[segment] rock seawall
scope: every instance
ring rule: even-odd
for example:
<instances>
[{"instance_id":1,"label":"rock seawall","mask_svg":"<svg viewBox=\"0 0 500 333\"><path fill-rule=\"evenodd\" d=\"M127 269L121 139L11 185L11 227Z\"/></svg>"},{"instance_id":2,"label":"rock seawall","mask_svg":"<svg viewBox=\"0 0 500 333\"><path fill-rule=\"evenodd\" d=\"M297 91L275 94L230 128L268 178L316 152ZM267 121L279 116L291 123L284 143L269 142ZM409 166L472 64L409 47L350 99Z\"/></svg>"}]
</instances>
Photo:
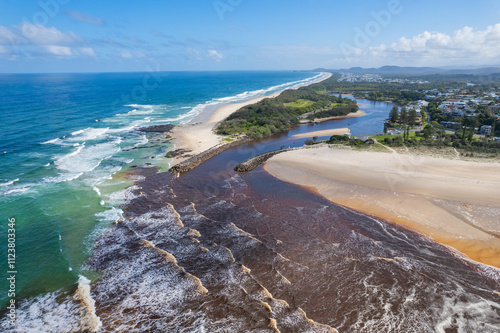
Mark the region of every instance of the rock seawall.
<instances>
[{"instance_id":1,"label":"rock seawall","mask_svg":"<svg viewBox=\"0 0 500 333\"><path fill-rule=\"evenodd\" d=\"M229 143L215 146L205 151L182 162L171 167L170 172L175 173L182 173L187 172L191 170L215 156L220 153L224 151L249 142L253 140L249 138L239 140Z\"/></svg>"},{"instance_id":2,"label":"rock seawall","mask_svg":"<svg viewBox=\"0 0 500 333\"><path fill-rule=\"evenodd\" d=\"M270 158L280 153L299 149L303 149L300 147L298 148L290 148L277 150L265 153L255 156L236 166L234 170L238 172L247 172L251 171L261 164L266 161Z\"/></svg>"}]
</instances>

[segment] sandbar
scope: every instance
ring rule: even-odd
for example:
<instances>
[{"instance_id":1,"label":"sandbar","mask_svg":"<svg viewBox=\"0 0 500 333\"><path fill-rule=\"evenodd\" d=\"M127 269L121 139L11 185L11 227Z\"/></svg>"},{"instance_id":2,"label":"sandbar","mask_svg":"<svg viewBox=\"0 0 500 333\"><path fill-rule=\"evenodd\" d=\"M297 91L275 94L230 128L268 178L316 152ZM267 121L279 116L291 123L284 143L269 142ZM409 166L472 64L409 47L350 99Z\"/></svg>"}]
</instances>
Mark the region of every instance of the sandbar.
<instances>
[{"instance_id":1,"label":"sandbar","mask_svg":"<svg viewBox=\"0 0 500 333\"><path fill-rule=\"evenodd\" d=\"M473 162L443 158L392 153L355 151L347 149L334 149L327 147L315 148L282 153L271 158L264 166L265 170L280 179L312 189L336 204L407 227L456 250L476 261L500 268L500 163Z\"/></svg>"},{"instance_id":2,"label":"sandbar","mask_svg":"<svg viewBox=\"0 0 500 333\"><path fill-rule=\"evenodd\" d=\"M320 137L329 137L335 135L340 135L349 134L350 132L351 131L347 128L339 128L337 129L331 129L325 130L315 131L293 135L291 138L293 139L310 138L311 138L315 136Z\"/></svg>"}]
</instances>

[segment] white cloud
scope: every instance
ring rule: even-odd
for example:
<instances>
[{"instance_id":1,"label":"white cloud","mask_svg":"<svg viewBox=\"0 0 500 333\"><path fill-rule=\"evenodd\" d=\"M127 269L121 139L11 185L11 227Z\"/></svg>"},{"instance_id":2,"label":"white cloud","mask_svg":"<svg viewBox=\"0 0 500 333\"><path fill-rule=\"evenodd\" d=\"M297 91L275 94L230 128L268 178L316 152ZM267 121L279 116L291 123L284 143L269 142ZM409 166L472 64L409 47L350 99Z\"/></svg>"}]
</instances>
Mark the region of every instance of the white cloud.
<instances>
[{"instance_id":1,"label":"white cloud","mask_svg":"<svg viewBox=\"0 0 500 333\"><path fill-rule=\"evenodd\" d=\"M14 33L9 29L4 26L0 26L0 44L4 44L3 45L7 44L14 43L18 42L20 38Z\"/></svg>"},{"instance_id":2,"label":"white cloud","mask_svg":"<svg viewBox=\"0 0 500 333\"><path fill-rule=\"evenodd\" d=\"M122 58L126 59L135 58L140 58L145 57L145 54L141 52L137 51L129 50L122 50L121 54L120 54Z\"/></svg>"},{"instance_id":3,"label":"white cloud","mask_svg":"<svg viewBox=\"0 0 500 333\"><path fill-rule=\"evenodd\" d=\"M198 50L191 48L186 48L186 52L188 59L193 59L198 61L202 61L203 59L202 55L201 54Z\"/></svg>"},{"instance_id":4,"label":"white cloud","mask_svg":"<svg viewBox=\"0 0 500 333\"><path fill-rule=\"evenodd\" d=\"M79 50L80 54L89 56L93 57L97 56L96 55L93 49L89 47L80 47Z\"/></svg>"},{"instance_id":5,"label":"white cloud","mask_svg":"<svg viewBox=\"0 0 500 333\"><path fill-rule=\"evenodd\" d=\"M474 65L497 64L500 62L500 24L487 27L485 30L478 30L467 26L461 29L457 30L451 35L443 33L426 31L413 37L402 37L395 42L389 45L381 45L364 49L358 48L351 49L345 54L350 62L368 58L375 62L390 64L413 65Z\"/></svg>"},{"instance_id":6,"label":"white cloud","mask_svg":"<svg viewBox=\"0 0 500 333\"><path fill-rule=\"evenodd\" d=\"M124 58L131 58L133 57L130 51L127 51L125 50L121 52L121 57Z\"/></svg>"},{"instance_id":7,"label":"white cloud","mask_svg":"<svg viewBox=\"0 0 500 333\"><path fill-rule=\"evenodd\" d=\"M10 29L4 26L0 26L0 54L10 53L14 55L20 52L29 57L32 52L37 48L45 54L60 56L88 56L95 57L96 55L92 48L84 45L82 45L83 39L72 32L64 33L53 27L46 27L42 25L34 24L27 22L22 22L21 25ZM141 56L136 51L135 56ZM12 49L9 53L9 45Z\"/></svg>"},{"instance_id":8,"label":"white cloud","mask_svg":"<svg viewBox=\"0 0 500 333\"><path fill-rule=\"evenodd\" d=\"M44 45L43 47L48 53L59 56L71 56L73 53L70 47L65 46L49 45Z\"/></svg>"},{"instance_id":9,"label":"white cloud","mask_svg":"<svg viewBox=\"0 0 500 333\"><path fill-rule=\"evenodd\" d=\"M223 58L224 56L220 53L213 49L208 49L210 50L207 50L208 57L217 61L218 62L220 62Z\"/></svg>"},{"instance_id":10,"label":"white cloud","mask_svg":"<svg viewBox=\"0 0 500 333\"><path fill-rule=\"evenodd\" d=\"M73 43L81 39L80 37L71 32L66 34L60 31L53 27L49 28L42 25L29 23L30 22L23 22L18 28L23 36L30 42L37 45L68 45Z\"/></svg>"},{"instance_id":11,"label":"white cloud","mask_svg":"<svg viewBox=\"0 0 500 333\"><path fill-rule=\"evenodd\" d=\"M88 23L100 26L104 26L104 22L101 18L97 17L94 17L88 14L77 11L66 11L66 14L73 19L77 21Z\"/></svg>"}]
</instances>

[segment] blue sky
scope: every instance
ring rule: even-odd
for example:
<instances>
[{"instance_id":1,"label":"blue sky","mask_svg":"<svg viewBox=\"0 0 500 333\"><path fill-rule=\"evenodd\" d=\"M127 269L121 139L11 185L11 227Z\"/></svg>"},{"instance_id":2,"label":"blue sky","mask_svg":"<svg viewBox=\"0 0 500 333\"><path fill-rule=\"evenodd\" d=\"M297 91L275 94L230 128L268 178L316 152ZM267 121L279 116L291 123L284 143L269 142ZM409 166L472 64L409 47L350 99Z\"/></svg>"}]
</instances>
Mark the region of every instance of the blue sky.
<instances>
[{"instance_id":1,"label":"blue sky","mask_svg":"<svg viewBox=\"0 0 500 333\"><path fill-rule=\"evenodd\" d=\"M346 1L326 0L153 0L140 4L136 1L96 0L0 0L0 72L98 72L168 70L251 70L296 69L364 67L377 67L385 65L474 67L500 64L500 0L459 1L397 0Z\"/></svg>"}]
</instances>

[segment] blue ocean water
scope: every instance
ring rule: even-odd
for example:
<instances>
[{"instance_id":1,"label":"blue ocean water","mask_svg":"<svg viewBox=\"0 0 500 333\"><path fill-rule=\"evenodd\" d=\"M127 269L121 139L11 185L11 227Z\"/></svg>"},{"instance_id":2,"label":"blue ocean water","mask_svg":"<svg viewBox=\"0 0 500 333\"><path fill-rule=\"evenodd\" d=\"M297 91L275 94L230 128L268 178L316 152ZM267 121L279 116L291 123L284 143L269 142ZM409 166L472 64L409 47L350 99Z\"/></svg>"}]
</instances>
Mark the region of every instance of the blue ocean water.
<instances>
[{"instance_id":1,"label":"blue ocean water","mask_svg":"<svg viewBox=\"0 0 500 333\"><path fill-rule=\"evenodd\" d=\"M145 134L136 130L141 127L167 123L180 124L188 122L205 109L224 103L237 102L309 83L323 75L316 72L172 72L148 73L0 75L0 167L0 209L1 213L0 235L5 238L0 243L0 252L7 254L7 224L9 218L16 218L16 292L18 299L63 289L69 289L83 276L93 279L96 275L85 269L85 263L96 237L121 215L120 205L124 200L125 187L132 183L123 172L133 165L153 164L164 170L168 168L168 159L163 158L170 145L153 145ZM0 290L8 290L6 278L1 277ZM2 277L7 273L7 260L2 260ZM1 294L0 306L8 300L6 294Z\"/></svg>"}]
</instances>

